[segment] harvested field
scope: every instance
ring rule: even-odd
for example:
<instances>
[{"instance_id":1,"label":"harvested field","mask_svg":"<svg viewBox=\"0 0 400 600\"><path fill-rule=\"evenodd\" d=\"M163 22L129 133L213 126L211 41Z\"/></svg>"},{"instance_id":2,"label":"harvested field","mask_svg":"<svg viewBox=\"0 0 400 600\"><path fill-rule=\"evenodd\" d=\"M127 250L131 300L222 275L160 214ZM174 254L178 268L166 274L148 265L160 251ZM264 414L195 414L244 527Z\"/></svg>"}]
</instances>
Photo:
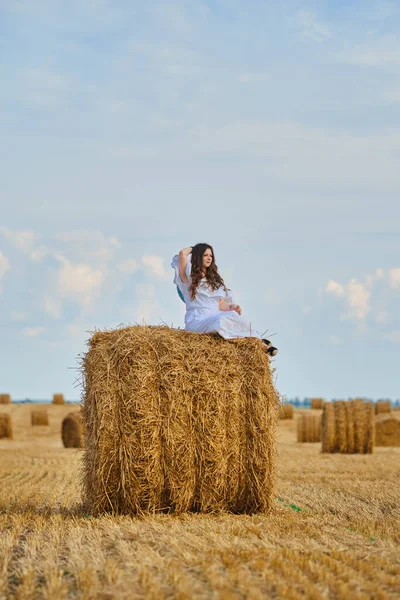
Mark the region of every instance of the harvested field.
<instances>
[{"instance_id":1,"label":"harvested field","mask_svg":"<svg viewBox=\"0 0 400 600\"><path fill-rule=\"evenodd\" d=\"M0 394L0 404L11 404L12 400L11 399L11 395L9 394Z\"/></svg>"},{"instance_id":2,"label":"harvested field","mask_svg":"<svg viewBox=\"0 0 400 600\"><path fill-rule=\"evenodd\" d=\"M274 509L271 515L185 514L178 516L159 515L142 518L108 515L95 518L82 510L79 486L79 471L84 451L63 448L60 431L62 420L72 409L71 405L48 406L49 428L30 427L30 406L13 406L14 440L0 440L0 561L0 580L1 598L83 599L141 598L196 599L228 598L236 600L249 598L316 599L342 598L353 600L399 598L400 591L400 448L376 448L373 455L321 454L320 444L300 445L296 443L298 416L316 412L295 410L293 420L280 420L278 428L278 479Z\"/></svg>"}]
</instances>

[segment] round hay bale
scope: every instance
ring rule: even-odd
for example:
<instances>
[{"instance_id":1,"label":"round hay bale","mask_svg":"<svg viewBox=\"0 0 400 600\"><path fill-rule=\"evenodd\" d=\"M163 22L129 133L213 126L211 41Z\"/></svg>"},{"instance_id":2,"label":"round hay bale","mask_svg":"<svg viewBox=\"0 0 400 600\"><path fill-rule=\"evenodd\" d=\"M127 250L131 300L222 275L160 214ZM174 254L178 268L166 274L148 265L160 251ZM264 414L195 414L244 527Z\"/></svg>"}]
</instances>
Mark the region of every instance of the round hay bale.
<instances>
[{"instance_id":1,"label":"round hay bale","mask_svg":"<svg viewBox=\"0 0 400 600\"><path fill-rule=\"evenodd\" d=\"M311 409L322 409L325 401L324 400L323 398L311 398Z\"/></svg>"},{"instance_id":2,"label":"round hay bale","mask_svg":"<svg viewBox=\"0 0 400 600\"><path fill-rule=\"evenodd\" d=\"M10 404L12 403L11 396L10 394L0 394L0 404Z\"/></svg>"},{"instance_id":3,"label":"round hay bale","mask_svg":"<svg viewBox=\"0 0 400 600\"><path fill-rule=\"evenodd\" d=\"M181 513L185 511L207 512L223 510L238 513L268 512L275 504L276 458L276 424L280 396L274 388L269 358L260 339L250 337L227 340L215 333L203 334L162 326L135 326L94 333L89 341L89 351L81 357L82 380L84 385L82 415L85 436L82 474L84 501L92 515L107 511L129 514L145 514L161 512Z\"/></svg>"},{"instance_id":4,"label":"round hay bale","mask_svg":"<svg viewBox=\"0 0 400 600\"><path fill-rule=\"evenodd\" d=\"M84 441L82 425L82 419L80 411L76 411L68 414L62 421L62 426L61 435L64 447L69 448L82 448L84 444Z\"/></svg>"},{"instance_id":5,"label":"round hay bale","mask_svg":"<svg viewBox=\"0 0 400 600\"><path fill-rule=\"evenodd\" d=\"M281 406L280 415L279 415L281 419L293 419L294 411L294 406L291 404L287 403L283 403Z\"/></svg>"},{"instance_id":6,"label":"round hay bale","mask_svg":"<svg viewBox=\"0 0 400 600\"><path fill-rule=\"evenodd\" d=\"M334 453L336 452L352 454L355 453L372 453L374 442L374 426L373 417L374 411L372 403L361 400L352 400L348 401L339 401L332 403L325 403L323 410L322 421L322 452Z\"/></svg>"},{"instance_id":7,"label":"round hay bale","mask_svg":"<svg viewBox=\"0 0 400 600\"><path fill-rule=\"evenodd\" d=\"M321 417L317 415L303 415L298 418L297 423L297 441L301 443L305 443L309 442L312 443L321 441Z\"/></svg>"},{"instance_id":8,"label":"round hay bale","mask_svg":"<svg viewBox=\"0 0 400 600\"><path fill-rule=\"evenodd\" d=\"M400 420L392 415L377 415L375 418L375 446L400 447Z\"/></svg>"},{"instance_id":9,"label":"round hay bale","mask_svg":"<svg viewBox=\"0 0 400 600\"><path fill-rule=\"evenodd\" d=\"M11 416L9 414L5 413L0 413L0 438L5 438L12 439L13 437L13 433Z\"/></svg>"},{"instance_id":10,"label":"round hay bale","mask_svg":"<svg viewBox=\"0 0 400 600\"><path fill-rule=\"evenodd\" d=\"M53 394L53 404L65 404L64 394Z\"/></svg>"},{"instance_id":11,"label":"round hay bale","mask_svg":"<svg viewBox=\"0 0 400 600\"><path fill-rule=\"evenodd\" d=\"M45 426L49 425L49 423L48 414L46 410L32 410L31 413L31 425L34 426L45 425Z\"/></svg>"},{"instance_id":12,"label":"round hay bale","mask_svg":"<svg viewBox=\"0 0 400 600\"><path fill-rule=\"evenodd\" d=\"M375 405L375 414L383 414L390 413L392 410L390 399L389 401L381 400L382 401L377 401Z\"/></svg>"}]
</instances>

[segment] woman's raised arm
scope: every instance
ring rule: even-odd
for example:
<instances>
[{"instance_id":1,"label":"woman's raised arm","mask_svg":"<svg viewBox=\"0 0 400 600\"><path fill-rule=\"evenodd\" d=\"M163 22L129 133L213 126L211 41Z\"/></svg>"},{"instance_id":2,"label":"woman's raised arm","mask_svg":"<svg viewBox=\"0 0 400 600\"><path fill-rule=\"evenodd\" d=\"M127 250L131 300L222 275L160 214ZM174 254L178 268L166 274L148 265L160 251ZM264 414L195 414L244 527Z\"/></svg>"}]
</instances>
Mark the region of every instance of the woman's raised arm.
<instances>
[{"instance_id":1,"label":"woman's raised arm","mask_svg":"<svg viewBox=\"0 0 400 600\"><path fill-rule=\"evenodd\" d=\"M192 251L192 247L188 247L179 251L179 262L178 260L179 267L179 271L181 279L184 283L188 283L188 278L186 274L186 268L188 260L188 256L190 255Z\"/></svg>"},{"instance_id":2,"label":"woman's raised arm","mask_svg":"<svg viewBox=\"0 0 400 600\"><path fill-rule=\"evenodd\" d=\"M188 248L183 248L183 249L179 251L179 255L181 255L185 257L185 258L189 255L190 255L192 251L192 247L186 247Z\"/></svg>"}]
</instances>

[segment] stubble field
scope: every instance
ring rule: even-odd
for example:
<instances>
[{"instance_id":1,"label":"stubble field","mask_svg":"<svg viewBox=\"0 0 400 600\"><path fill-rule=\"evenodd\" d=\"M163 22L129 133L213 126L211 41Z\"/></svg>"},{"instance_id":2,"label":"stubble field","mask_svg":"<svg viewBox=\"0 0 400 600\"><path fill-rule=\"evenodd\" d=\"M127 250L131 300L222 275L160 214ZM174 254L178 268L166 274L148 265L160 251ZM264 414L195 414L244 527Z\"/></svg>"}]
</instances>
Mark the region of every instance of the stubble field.
<instances>
[{"instance_id":1,"label":"stubble field","mask_svg":"<svg viewBox=\"0 0 400 600\"><path fill-rule=\"evenodd\" d=\"M295 410L295 420L280 421L278 431L278 477L276 505L272 514L251 516L213 515L154 516L142 519L124 516L92 517L82 509L79 488L79 470L82 451L62 448L60 428L63 417L78 406L46 406L50 419L49 426L30 426L30 405L4 405L0 411L13 413L14 440L0 440L0 599L120 599L208 599L237 600L247 598L319 599L324 598L371 599L400 598L400 448L376 448L373 455L325 455L320 453L320 444L296 444L296 420L303 411Z\"/></svg>"}]
</instances>

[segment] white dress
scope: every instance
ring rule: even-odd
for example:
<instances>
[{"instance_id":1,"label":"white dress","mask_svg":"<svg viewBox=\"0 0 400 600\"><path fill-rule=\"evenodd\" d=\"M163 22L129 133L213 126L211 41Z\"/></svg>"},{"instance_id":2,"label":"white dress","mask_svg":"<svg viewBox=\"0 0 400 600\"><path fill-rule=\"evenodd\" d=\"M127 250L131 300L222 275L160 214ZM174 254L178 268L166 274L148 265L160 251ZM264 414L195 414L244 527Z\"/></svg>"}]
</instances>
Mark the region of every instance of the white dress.
<instances>
[{"instance_id":1,"label":"white dress","mask_svg":"<svg viewBox=\"0 0 400 600\"><path fill-rule=\"evenodd\" d=\"M200 332L204 333L216 331L226 339L241 337L254 337L261 338L261 336L250 324L246 319L235 311L220 311L218 303L218 299L222 297L226 301L232 302L232 298L225 291L223 287L214 291L208 287L206 278L202 279L198 286L195 299L193 301L190 299L189 288L191 276L191 256L189 254L186 269L186 274L188 279L188 283L184 283L181 278L179 272L179 258L176 254L172 260L171 265L175 271L174 284L178 286L183 295L186 307L185 322L185 330L195 332Z\"/></svg>"}]
</instances>

